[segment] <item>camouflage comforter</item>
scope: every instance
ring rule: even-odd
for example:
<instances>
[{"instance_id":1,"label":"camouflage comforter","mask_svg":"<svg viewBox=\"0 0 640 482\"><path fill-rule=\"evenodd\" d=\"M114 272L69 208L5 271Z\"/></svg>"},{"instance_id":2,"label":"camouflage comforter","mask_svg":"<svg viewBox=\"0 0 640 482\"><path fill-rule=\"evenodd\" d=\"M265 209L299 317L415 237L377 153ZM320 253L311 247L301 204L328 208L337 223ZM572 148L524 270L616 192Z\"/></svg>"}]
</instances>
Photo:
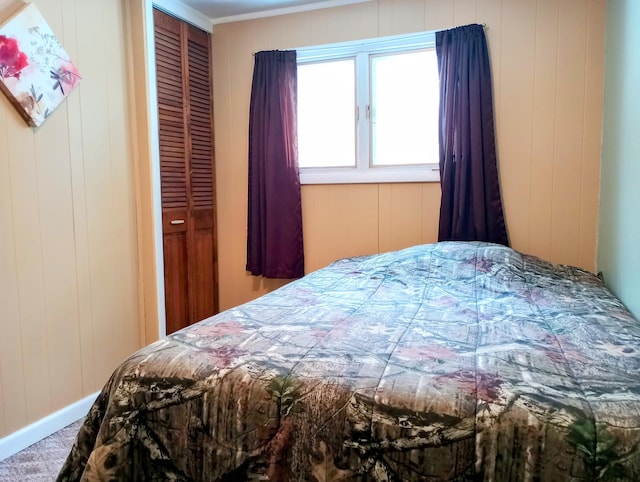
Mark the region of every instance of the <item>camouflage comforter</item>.
<instances>
[{"instance_id":1,"label":"camouflage comforter","mask_svg":"<svg viewBox=\"0 0 640 482\"><path fill-rule=\"evenodd\" d=\"M385 254L341 260L261 298L219 314L142 349L118 367L95 402L58 479L62 480L338 481L441 481L527 481L640 480L640 324L594 275L580 269L554 265L498 245L452 242L424 245Z\"/></svg>"}]
</instances>

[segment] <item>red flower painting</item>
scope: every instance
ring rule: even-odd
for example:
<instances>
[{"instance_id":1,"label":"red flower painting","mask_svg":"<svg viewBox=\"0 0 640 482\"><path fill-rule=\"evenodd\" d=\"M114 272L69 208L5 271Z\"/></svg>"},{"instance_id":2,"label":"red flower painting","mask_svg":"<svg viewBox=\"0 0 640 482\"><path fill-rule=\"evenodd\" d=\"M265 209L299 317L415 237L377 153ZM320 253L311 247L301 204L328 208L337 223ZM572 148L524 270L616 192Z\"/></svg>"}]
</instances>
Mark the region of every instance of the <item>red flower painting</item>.
<instances>
[{"instance_id":1,"label":"red flower painting","mask_svg":"<svg viewBox=\"0 0 640 482\"><path fill-rule=\"evenodd\" d=\"M0 88L9 99L28 124L33 127L39 127L52 113L76 86L81 78L79 73L46 21L33 3L28 3L0 27Z\"/></svg>"},{"instance_id":2,"label":"red flower painting","mask_svg":"<svg viewBox=\"0 0 640 482\"><path fill-rule=\"evenodd\" d=\"M28 65L28 59L25 53L20 50L18 44L17 40L8 37L4 35L0 35L0 77L2 80L12 77L19 79L21 71Z\"/></svg>"}]
</instances>

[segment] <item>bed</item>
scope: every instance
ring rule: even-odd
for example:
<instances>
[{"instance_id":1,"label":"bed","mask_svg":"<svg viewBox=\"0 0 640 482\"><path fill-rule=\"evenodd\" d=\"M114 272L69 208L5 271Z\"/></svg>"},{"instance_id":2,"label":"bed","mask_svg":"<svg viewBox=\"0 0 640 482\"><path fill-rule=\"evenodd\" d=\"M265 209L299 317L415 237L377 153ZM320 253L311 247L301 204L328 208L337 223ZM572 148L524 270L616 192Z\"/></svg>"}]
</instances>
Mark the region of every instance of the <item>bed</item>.
<instances>
[{"instance_id":1,"label":"bed","mask_svg":"<svg viewBox=\"0 0 640 482\"><path fill-rule=\"evenodd\" d=\"M117 367L88 414L57 480L292 481L533 481L640 480L640 324L593 274L574 267L555 265L496 244L473 242L448 242L417 246L389 253L340 260L266 295L191 326L138 351Z\"/></svg>"}]
</instances>

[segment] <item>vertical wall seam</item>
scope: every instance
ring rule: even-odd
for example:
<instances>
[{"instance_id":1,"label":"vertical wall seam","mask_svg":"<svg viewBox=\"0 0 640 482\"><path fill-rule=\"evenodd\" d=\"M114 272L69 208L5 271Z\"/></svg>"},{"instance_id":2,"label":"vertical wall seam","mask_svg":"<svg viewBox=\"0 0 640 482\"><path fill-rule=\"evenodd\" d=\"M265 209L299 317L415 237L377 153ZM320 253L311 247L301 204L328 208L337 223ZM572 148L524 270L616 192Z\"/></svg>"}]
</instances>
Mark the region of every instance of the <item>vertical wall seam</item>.
<instances>
[{"instance_id":1,"label":"vertical wall seam","mask_svg":"<svg viewBox=\"0 0 640 482\"><path fill-rule=\"evenodd\" d=\"M26 383L25 363L24 336L22 320L22 312L20 304L20 288L18 272L19 271L16 246L17 244L15 229L15 220L16 218L14 210L14 192L11 171L11 165L9 149L7 147L7 163L9 178L10 193L9 194L13 243L13 259L15 267L15 273L16 293L17 297L16 302L17 313L18 319L16 320L20 336L20 367L22 374L22 386L24 405L24 413L27 420L29 419L27 411L27 403L28 397ZM10 139L9 124L6 122L5 127L7 131L7 139ZM4 390L2 395L5 396ZM4 416L7 416L5 412Z\"/></svg>"},{"instance_id":2,"label":"vertical wall seam","mask_svg":"<svg viewBox=\"0 0 640 482\"><path fill-rule=\"evenodd\" d=\"M583 102L582 125L580 157L580 175L579 206L578 259L577 258L578 266L583 266L582 260L583 234L582 230L584 211L583 207L584 201L583 191L584 187L585 167L585 145L586 138L585 133L587 126L587 108L589 73L589 42L591 26L590 22L591 2L587 3L585 36L584 41L585 48L584 53L584 70L585 74L583 86Z\"/></svg>"},{"instance_id":3,"label":"vertical wall seam","mask_svg":"<svg viewBox=\"0 0 640 482\"><path fill-rule=\"evenodd\" d=\"M559 77L559 71L560 57L559 53L561 20L560 13L560 2L558 2L557 10L556 43L556 47L555 51L556 57L555 85L554 94L554 102L553 123L554 127L553 134L553 148L552 169L550 182L551 188L551 210L549 222L550 223L549 238L549 254L552 259L553 257L553 249L554 229L553 218L554 220L555 179L557 156L557 151L558 125L557 121Z\"/></svg>"},{"instance_id":4,"label":"vertical wall seam","mask_svg":"<svg viewBox=\"0 0 640 482\"><path fill-rule=\"evenodd\" d=\"M75 264L76 298L76 311L78 322L77 326L78 330L80 365L80 382L81 394L84 396L87 392L84 385L86 368L83 362L85 349L83 342L83 325L81 305L80 282L79 276L80 256L78 250L78 246L77 231L79 227L76 218L76 205L80 201L76 199L74 186L73 165L74 160L72 153L71 139L69 136L69 181L71 201L73 236L73 248ZM76 12L74 3L73 7L71 24L73 28L75 46L78 46ZM67 108L67 124L69 132L73 129L71 109ZM63 9L63 28L65 23L64 7ZM80 91L76 94L80 97ZM64 27L62 31L67 31Z\"/></svg>"},{"instance_id":5,"label":"vertical wall seam","mask_svg":"<svg viewBox=\"0 0 640 482\"><path fill-rule=\"evenodd\" d=\"M88 282L88 301L90 316L88 322L89 332L91 343L90 349L91 355L92 371L95 382L96 370L96 362L95 358L96 354L94 343L95 343L93 326L94 322L93 295L92 285L91 246L89 242L89 226L87 212L87 177L85 165L86 154L84 124L82 121L83 112L82 105L82 96L80 91L78 97L80 121L80 148L82 152L82 157L81 161L82 169L82 177L83 209L85 232L86 248L87 252L86 254ZM77 16L78 10L78 0L74 0L74 11ZM78 38L79 34L76 21L76 45L80 45ZM83 392L86 393L86 387L83 386ZM78 51L78 56L80 61L80 56Z\"/></svg>"},{"instance_id":6,"label":"vertical wall seam","mask_svg":"<svg viewBox=\"0 0 640 482\"><path fill-rule=\"evenodd\" d=\"M45 259L44 252L42 216L41 204L40 181L41 176L39 175L38 162L39 156L36 141L35 133L32 132L31 141L32 139L32 149L34 157L33 161L35 170L35 194L37 210L39 238L39 250L41 262L39 269L41 277L42 300L44 323L44 332L45 358L47 362L46 370L48 383L48 412L51 412L52 398L51 383L49 339L49 334L48 330L49 322L49 315L47 307L47 293L45 279L44 261Z\"/></svg>"},{"instance_id":7,"label":"vertical wall seam","mask_svg":"<svg viewBox=\"0 0 640 482\"><path fill-rule=\"evenodd\" d=\"M533 183L533 167L535 162L533 152L534 141L536 102L537 55L538 49L538 20L539 2L536 0L534 27L533 56L533 69L531 83L531 118L529 146L529 198L528 205L529 219L527 233L527 251L531 252L532 213L533 195L534 186Z\"/></svg>"}]
</instances>

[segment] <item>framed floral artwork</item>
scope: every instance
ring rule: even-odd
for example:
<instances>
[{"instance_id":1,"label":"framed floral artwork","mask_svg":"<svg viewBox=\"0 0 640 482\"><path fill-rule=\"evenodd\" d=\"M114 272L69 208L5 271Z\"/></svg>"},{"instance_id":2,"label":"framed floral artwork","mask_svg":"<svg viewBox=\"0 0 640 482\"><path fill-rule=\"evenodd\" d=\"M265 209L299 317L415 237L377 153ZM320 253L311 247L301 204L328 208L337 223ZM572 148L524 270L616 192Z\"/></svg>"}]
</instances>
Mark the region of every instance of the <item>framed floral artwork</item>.
<instances>
[{"instance_id":1,"label":"framed floral artwork","mask_svg":"<svg viewBox=\"0 0 640 482\"><path fill-rule=\"evenodd\" d=\"M0 26L0 88L30 126L39 127L64 99L78 84L81 78L77 69L35 5L31 3L26 5Z\"/></svg>"}]
</instances>

